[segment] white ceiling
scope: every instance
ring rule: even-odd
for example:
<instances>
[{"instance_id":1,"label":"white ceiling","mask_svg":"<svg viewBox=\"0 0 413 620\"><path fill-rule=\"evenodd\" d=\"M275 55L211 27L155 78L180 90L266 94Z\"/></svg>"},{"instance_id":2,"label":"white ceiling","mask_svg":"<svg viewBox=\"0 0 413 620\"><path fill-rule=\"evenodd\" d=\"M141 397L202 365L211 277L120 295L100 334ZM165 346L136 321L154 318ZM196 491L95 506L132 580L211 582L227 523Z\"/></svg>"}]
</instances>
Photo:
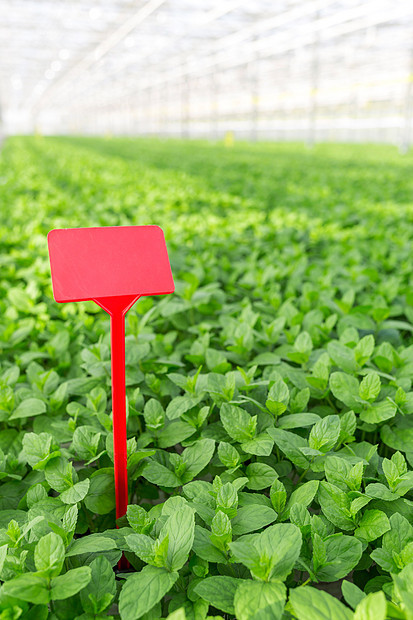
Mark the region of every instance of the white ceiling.
<instances>
[{"instance_id":1,"label":"white ceiling","mask_svg":"<svg viewBox=\"0 0 413 620\"><path fill-rule=\"evenodd\" d=\"M338 105L354 92L356 97L403 98L412 71L413 37L413 0L169 0L0 0L0 108L4 120L25 119L33 123L56 113L63 125L73 112L95 115L139 102L145 108L168 96L168 105L182 105L182 91L186 88L188 98L200 106L211 93L228 97L228 108L235 107L245 92L260 99L263 108L296 106L309 89L321 91Z\"/></svg>"}]
</instances>

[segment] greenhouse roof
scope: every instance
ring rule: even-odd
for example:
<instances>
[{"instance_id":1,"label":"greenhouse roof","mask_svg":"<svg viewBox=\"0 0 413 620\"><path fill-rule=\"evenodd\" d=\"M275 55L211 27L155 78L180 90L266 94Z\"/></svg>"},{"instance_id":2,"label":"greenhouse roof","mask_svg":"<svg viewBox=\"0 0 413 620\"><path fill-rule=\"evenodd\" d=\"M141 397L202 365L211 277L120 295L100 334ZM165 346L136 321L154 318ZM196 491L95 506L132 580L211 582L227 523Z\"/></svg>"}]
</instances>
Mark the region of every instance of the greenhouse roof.
<instances>
[{"instance_id":1,"label":"greenhouse roof","mask_svg":"<svg viewBox=\"0 0 413 620\"><path fill-rule=\"evenodd\" d=\"M205 98L219 94L230 109L242 108L244 92L260 101L263 111L277 100L278 107L293 108L312 90L323 91L323 97L338 107L351 97L386 101L389 97L394 101L403 100L412 70L413 4L412 0L256 0L250 2L240 0L17 0L2 0L0 20L0 104L5 126L33 125L54 117L65 131L74 115L84 116L125 111L139 100L141 107L153 108L155 101L168 100L169 112L175 106L181 109L183 92L196 108L205 106Z\"/></svg>"}]
</instances>

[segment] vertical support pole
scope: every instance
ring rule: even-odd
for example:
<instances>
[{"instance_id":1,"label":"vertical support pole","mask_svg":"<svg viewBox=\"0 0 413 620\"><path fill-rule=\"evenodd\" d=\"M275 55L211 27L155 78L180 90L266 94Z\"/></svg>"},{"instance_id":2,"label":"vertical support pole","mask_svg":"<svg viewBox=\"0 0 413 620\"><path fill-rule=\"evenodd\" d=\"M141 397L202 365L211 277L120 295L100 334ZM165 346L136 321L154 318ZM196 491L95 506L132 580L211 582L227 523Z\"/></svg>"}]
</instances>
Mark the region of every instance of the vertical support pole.
<instances>
[{"instance_id":1,"label":"vertical support pole","mask_svg":"<svg viewBox=\"0 0 413 620\"><path fill-rule=\"evenodd\" d=\"M401 138L400 151L402 154L406 154L409 150L411 145L411 138L413 119L413 47L410 53L409 71L404 110L404 120Z\"/></svg>"},{"instance_id":2,"label":"vertical support pole","mask_svg":"<svg viewBox=\"0 0 413 620\"><path fill-rule=\"evenodd\" d=\"M210 137L214 140L218 140L218 82L219 76L213 68L210 73L210 86L209 90L210 96Z\"/></svg>"},{"instance_id":3,"label":"vertical support pole","mask_svg":"<svg viewBox=\"0 0 413 620\"><path fill-rule=\"evenodd\" d=\"M316 30L314 41L312 48L312 56L310 77L311 81L310 86L310 97L308 123L308 133L307 146L311 148L314 146L316 139L317 107L317 94L319 83L319 34ZM317 12L315 16L315 23L317 23L319 16L319 12Z\"/></svg>"},{"instance_id":4,"label":"vertical support pole","mask_svg":"<svg viewBox=\"0 0 413 620\"><path fill-rule=\"evenodd\" d=\"M246 68L247 74L247 78L250 82L251 104L251 126L250 137L251 141L257 141L258 137L259 112L260 80L260 57L258 52L256 52L252 61ZM254 38L254 44L258 40L256 36Z\"/></svg>"},{"instance_id":5,"label":"vertical support pole","mask_svg":"<svg viewBox=\"0 0 413 620\"><path fill-rule=\"evenodd\" d=\"M189 138L190 132L189 133L190 113L190 109L189 111L190 103L190 93L189 78L186 74L182 83L181 100L181 138Z\"/></svg>"},{"instance_id":6,"label":"vertical support pole","mask_svg":"<svg viewBox=\"0 0 413 620\"><path fill-rule=\"evenodd\" d=\"M116 309L111 316L110 320L111 332L111 357L112 391L113 429L114 461L114 469L116 504L116 518L122 517L126 514L128 502L127 457L126 403L125 372L125 313L121 310Z\"/></svg>"}]
</instances>

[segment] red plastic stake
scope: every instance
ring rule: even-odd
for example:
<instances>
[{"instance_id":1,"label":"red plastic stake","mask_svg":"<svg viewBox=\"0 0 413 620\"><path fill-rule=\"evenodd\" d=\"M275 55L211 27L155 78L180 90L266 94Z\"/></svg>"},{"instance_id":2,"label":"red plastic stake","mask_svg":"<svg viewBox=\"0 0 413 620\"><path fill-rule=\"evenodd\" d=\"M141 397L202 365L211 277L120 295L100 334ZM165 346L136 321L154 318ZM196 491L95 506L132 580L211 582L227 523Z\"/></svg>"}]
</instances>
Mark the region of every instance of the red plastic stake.
<instances>
[{"instance_id":1,"label":"red plastic stake","mask_svg":"<svg viewBox=\"0 0 413 620\"><path fill-rule=\"evenodd\" d=\"M64 302L92 300L105 310L111 317L111 353L115 491L116 497L116 518L125 515L128 502L126 411L125 386L125 315L140 296L167 294L174 292L174 285L163 232L158 226L126 226L120 227L57 229L49 232L48 241L54 299L60 303Z\"/></svg>"},{"instance_id":2,"label":"red plastic stake","mask_svg":"<svg viewBox=\"0 0 413 620\"><path fill-rule=\"evenodd\" d=\"M125 386L125 314L140 296L120 296L95 299L94 301L106 311L111 317L111 366L112 388L113 432L114 456L114 469L116 504L116 519L126 514L128 502L127 457L126 401Z\"/></svg>"}]
</instances>

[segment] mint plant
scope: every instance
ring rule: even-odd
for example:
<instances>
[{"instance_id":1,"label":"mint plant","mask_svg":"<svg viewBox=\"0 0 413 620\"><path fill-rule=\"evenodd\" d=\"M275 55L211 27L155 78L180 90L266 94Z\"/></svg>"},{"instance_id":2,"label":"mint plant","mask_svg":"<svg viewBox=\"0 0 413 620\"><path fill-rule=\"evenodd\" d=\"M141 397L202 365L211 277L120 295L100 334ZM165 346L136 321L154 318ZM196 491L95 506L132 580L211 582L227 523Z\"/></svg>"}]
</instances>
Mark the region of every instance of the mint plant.
<instances>
[{"instance_id":1,"label":"mint plant","mask_svg":"<svg viewBox=\"0 0 413 620\"><path fill-rule=\"evenodd\" d=\"M0 387L0 618L59 620L117 618L121 620L236 618L240 620L410 620L413 616L413 298L411 290L411 154L401 157L390 147L319 145L309 154L297 144L235 144L231 150L220 144L140 139L49 138L12 137L5 142L0 160L2 271ZM45 234L53 227L160 224L165 232L177 289L169 298L142 297L127 315L126 329L129 501L127 514L116 522L110 384L110 338L106 316L92 303L57 305L52 298ZM129 562L127 571L117 568L123 554Z\"/></svg>"}]
</instances>

